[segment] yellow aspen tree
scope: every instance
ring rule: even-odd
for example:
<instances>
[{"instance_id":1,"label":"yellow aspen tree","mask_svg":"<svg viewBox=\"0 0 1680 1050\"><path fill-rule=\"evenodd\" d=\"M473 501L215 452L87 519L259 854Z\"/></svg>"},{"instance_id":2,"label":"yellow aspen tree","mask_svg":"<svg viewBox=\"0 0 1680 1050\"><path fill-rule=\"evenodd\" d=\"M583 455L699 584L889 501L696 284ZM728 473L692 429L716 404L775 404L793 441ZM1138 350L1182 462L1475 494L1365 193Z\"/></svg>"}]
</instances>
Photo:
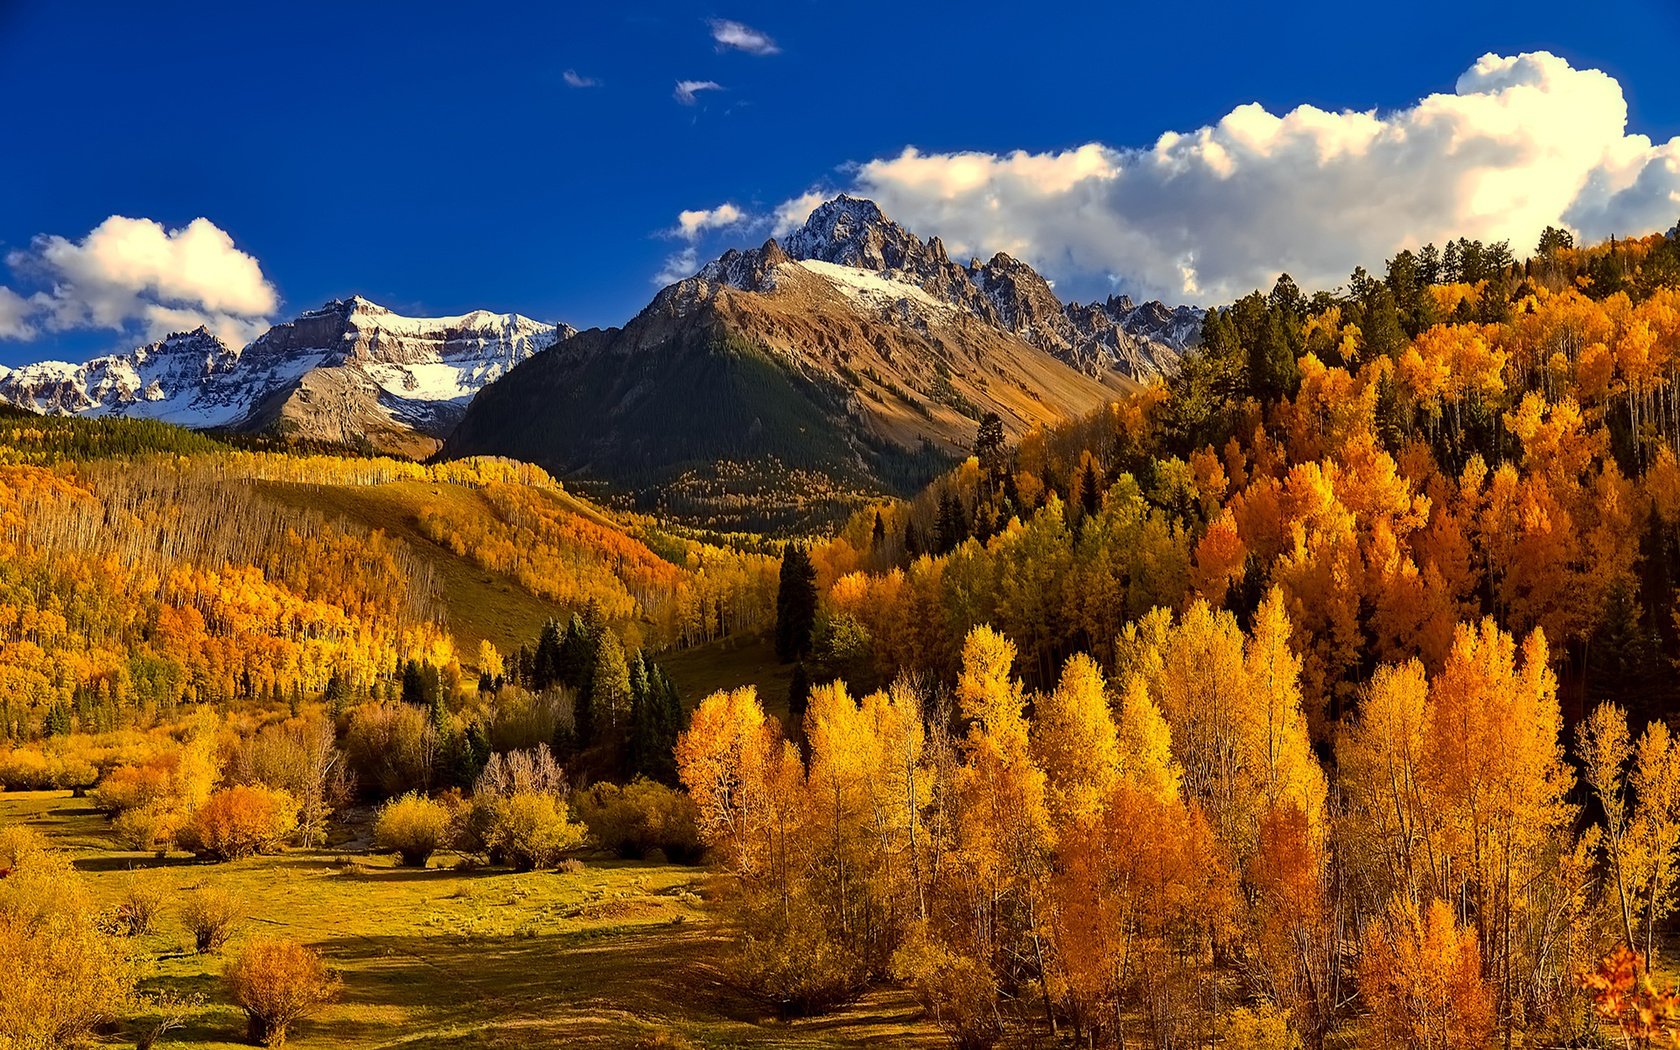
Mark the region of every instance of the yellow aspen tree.
<instances>
[{"instance_id":1,"label":"yellow aspen tree","mask_svg":"<svg viewBox=\"0 0 1680 1050\"><path fill-rule=\"evenodd\" d=\"M1013 675L1015 645L987 625L972 629L963 646L962 671L957 684L958 709L971 726L962 746L962 763L956 774L955 863L966 886L976 924L973 942L994 972L1021 965L1039 977L1047 1017L1054 1026L1049 989L1043 891L1053 836L1046 800L1046 776L1033 759L1021 683Z\"/></svg>"},{"instance_id":2,"label":"yellow aspen tree","mask_svg":"<svg viewBox=\"0 0 1680 1050\"><path fill-rule=\"evenodd\" d=\"M1243 696L1252 711L1243 721L1250 734L1251 759L1244 764L1257 779L1258 793L1268 807L1296 807L1316 836L1322 834L1327 785L1322 767L1312 749L1302 705L1300 682L1301 660L1290 647L1291 628L1281 589L1274 588L1258 609L1245 653L1245 667L1248 684Z\"/></svg>"},{"instance_id":3,"label":"yellow aspen tree","mask_svg":"<svg viewBox=\"0 0 1680 1050\"><path fill-rule=\"evenodd\" d=\"M1068 658L1056 689L1035 701L1031 737L1034 757L1047 776L1047 805L1053 823L1058 827L1093 818L1119 770L1118 733L1111 713L1105 678L1097 662L1084 653Z\"/></svg>"},{"instance_id":4,"label":"yellow aspen tree","mask_svg":"<svg viewBox=\"0 0 1680 1050\"><path fill-rule=\"evenodd\" d=\"M1540 920L1559 878L1558 844L1568 856L1574 808L1566 798L1572 781L1560 743L1561 718L1544 638L1536 631L1523 643L1520 659L1515 641L1489 617L1478 626L1461 625L1446 664L1432 682L1424 737L1425 777L1443 828L1443 842L1477 928L1486 974L1497 990L1500 1017L1508 1032L1514 1026L1519 1000L1538 996L1540 984L1557 980L1568 961L1554 958L1557 942L1535 932L1546 928Z\"/></svg>"},{"instance_id":5,"label":"yellow aspen tree","mask_svg":"<svg viewBox=\"0 0 1680 1050\"><path fill-rule=\"evenodd\" d=\"M1173 755L1171 728L1150 695L1145 676L1135 673L1128 676L1121 690L1116 738L1119 776L1153 797L1164 801L1181 797L1182 771Z\"/></svg>"},{"instance_id":6,"label":"yellow aspen tree","mask_svg":"<svg viewBox=\"0 0 1680 1050\"><path fill-rule=\"evenodd\" d=\"M1369 921L1363 934L1358 984L1383 1046L1424 1050L1472 1050L1486 1046L1494 1031L1494 996L1482 977L1480 953L1475 928L1458 924L1448 903L1437 899L1422 909L1410 897L1398 896L1391 901L1385 915Z\"/></svg>"},{"instance_id":7,"label":"yellow aspen tree","mask_svg":"<svg viewBox=\"0 0 1680 1050\"><path fill-rule=\"evenodd\" d=\"M717 692L703 700L693 715L689 729L679 736L676 751L679 778L695 803L701 835L728 869L744 877L762 876L776 869L785 874L787 864L785 847L790 818L785 797L790 766L799 766L797 751L784 741L776 722L766 717L753 686Z\"/></svg>"},{"instance_id":8,"label":"yellow aspen tree","mask_svg":"<svg viewBox=\"0 0 1680 1050\"><path fill-rule=\"evenodd\" d=\"M1425 732L1429 686L1422 664L1415 660L1401 665L1380 667L1367 687L1356 722L1337 740L1339 780L1346 830L1337 844L1342 858L1349 865L1365 899L1380 902L1398 893L1414 899L1427 894L1446 894L1445 872L1435 835L1435 811L1428 796L1425 778Z\"/></svg>"}]
</instances>

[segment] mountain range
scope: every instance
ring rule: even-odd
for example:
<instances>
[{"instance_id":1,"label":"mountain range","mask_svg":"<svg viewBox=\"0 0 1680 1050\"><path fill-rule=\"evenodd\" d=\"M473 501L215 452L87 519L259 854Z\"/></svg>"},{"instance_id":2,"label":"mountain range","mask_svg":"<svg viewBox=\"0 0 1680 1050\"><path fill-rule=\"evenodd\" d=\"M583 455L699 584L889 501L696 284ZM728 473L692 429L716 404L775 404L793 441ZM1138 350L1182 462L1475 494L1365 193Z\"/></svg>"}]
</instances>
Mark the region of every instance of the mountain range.
<instances>
[{"instance_id":1,"label":"mountain range","mask_svg":"<svg viewBox=\"0 0 1680 1050\"><path fill-rule=\"evenodd\" d=\"M515 315L477 311L457 317L417 318L402 316L360 297L332 302L273 327L244 348L231 348L204 328L80 364L49 362L27 365L0 376L0 401L41 413L148 418L196 428L248 433L272 432L293 439L325 444L364 445L388 452L420 456L430 454L451 431L478 390L525 359L574 333L571 328Z\"/></svg>"},{"instance_id":2,"label":"mountain range","mask_svg":"<svg viewBox=\"0 0 1680 1050\"><path fill-rule=\"evenodd\" d=\"M1200 336L1202 310L1119 298L1064 304L1034 268L1005 254L958 264L937 236L924 241L885 216L873 202L842 195L817 207L802 226L757 248L729 252L661 292L624 327L588 330L485 310L441 319L402 316L359 297L339 300L275 326L244 348L229 347L204 328L80 364L45 362L0 372L0 401L41 413L151 418L197 428L367 448L410 456L498 454L527 459L569 479L603 482L644 504L725 523L769 483L841 506L869 493L913 488L968 448L981 416L994 411L1011 433L1092 410L1141 383L1171 373Z\"/></svg>"}]
</instances>

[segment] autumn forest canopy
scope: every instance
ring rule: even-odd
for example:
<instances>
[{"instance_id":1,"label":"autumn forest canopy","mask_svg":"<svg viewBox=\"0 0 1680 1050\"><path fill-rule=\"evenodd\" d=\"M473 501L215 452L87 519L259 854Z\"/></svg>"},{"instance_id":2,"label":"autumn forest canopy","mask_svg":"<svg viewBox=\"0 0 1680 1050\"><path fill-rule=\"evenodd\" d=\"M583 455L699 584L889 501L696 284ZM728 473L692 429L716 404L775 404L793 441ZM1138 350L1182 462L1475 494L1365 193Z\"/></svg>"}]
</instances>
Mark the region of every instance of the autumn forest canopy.
<instances>
[{"instance_id":1,"label":"autumn forest canopy","mask_svg":"<svg viewBox=\"0 0 1680 1050\"><path fill-rule=\"evenodd\" d=\"M1171 373L1078 418L1014 428L973 406L971 452L908 499L878 493L836 528L799 535L717 530L713 521L633 511L511 458L417 461L201 434L147 421L0 415L0 795L67 791L98 812L100 842L131 860L193 857L207 871L294 851L358 851L410 869L572 874L597 862L705 866L704 909L733 995L782 1020L830 1015L870 995L905 995L927 1033L952 1045L1289 1048L1670 1045L1680 1041L1675 918L1680 902L1680 232L1585 245L1550 227L1530 255L1466 239L1404 251L1334 291L1304 292L1289 278L1206 314L1199 343ZM0 1047L65 1045L204 1009L152 976L147 926L34 827L0 826L0 961L38 976L0 1000ZM273 1045L350 989L313 948L280 937L238 941L212 994L237 1005L250 1038ZM214 886L182 902L197 954L223 951Z\"/></svg>"}]
</instances>

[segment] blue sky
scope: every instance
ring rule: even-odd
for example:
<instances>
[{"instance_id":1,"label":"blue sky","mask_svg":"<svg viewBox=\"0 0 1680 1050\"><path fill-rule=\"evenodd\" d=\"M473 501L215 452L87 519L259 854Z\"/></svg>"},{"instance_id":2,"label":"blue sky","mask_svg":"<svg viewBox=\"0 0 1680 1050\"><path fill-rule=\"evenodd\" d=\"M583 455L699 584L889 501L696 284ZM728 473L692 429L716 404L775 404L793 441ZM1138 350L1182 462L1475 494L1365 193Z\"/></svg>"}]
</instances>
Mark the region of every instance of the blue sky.
<instances>
[{"instance_id":1,"label":"blue sky","mask_svg":"<svg viewBox=\"0 0 1680 1050\"><path fill-rule=\"evenodd\" d=\"M1 324L0 365L115 348L163 322L133 313L134 300L258 325L354 292L404 311L441 314L488 306L587 326L620 323L648 302L662 269L768 236L778 208L812 188L877 190L918 233L940 233L967 251L1012 249L1044 267L1070 296L1120 290L1211 298L1274 266L1330 276L1346 261L1318 245L1370 221L1372 202L1344 199L1307 179L1325 212L1301 244L1289 243L1302 220L1281 204L1270 225L1195 225L1215 191L1162 184L1115 196L1126 148L1154 148L1163 131L1196 132L1251 102L1278 116L1302 105L1391 114L1454 86L1482 55L1550 50L1572 71L1603 70L1627 100L1627 128L1663 145L1680 133L1680 16L1668 0L1626 0L1610 18L1583 4L1488 5L1410 0L1405 5L1069 4L784 3L463 5L456 4L80 5L0 1L0 255L0 286L12 289L12 325ZM140 288L131 299L46 303L53 287L90 260L83 241L111 215L150 220L172 232L203 216L256 265L230 277L267 286L263 295ZM1587 233L1664 214L1668 159L1656 154L1639 192L1533 202L1522 214L1422 216L1351 245L1363 252L1436 233L1431 222L1522 233L1552 211ZM1276 188L1299 184L1270 138L1244 171L1271 174L1221 184L1253 214ZM1103 194L1044 192L1084 144L1102 144ZM673 234L680 212L730 204L740 219L687 240ZM1432 159L1395 145L1419 181L1465 186L1463 170L1436 181ZM859 171L847 164L901 159L907 146L937 163ZM1526 178L1570 180L1601 161L1564 161ZM1364 177L1354 168L1337 171L1333 185L1349 193ZM1184 215L1169 232L1148 224L1143 214ZM683 104L678 81L715 82ZM1552 122L1534 109L1517 111L1524 127ZM1246 119L1225 129L1251 147ZM1100 245L1080 240L1089 229L1110 230ZM62 238L57 255L40 238Z\"/></svg>"}]
</instances>

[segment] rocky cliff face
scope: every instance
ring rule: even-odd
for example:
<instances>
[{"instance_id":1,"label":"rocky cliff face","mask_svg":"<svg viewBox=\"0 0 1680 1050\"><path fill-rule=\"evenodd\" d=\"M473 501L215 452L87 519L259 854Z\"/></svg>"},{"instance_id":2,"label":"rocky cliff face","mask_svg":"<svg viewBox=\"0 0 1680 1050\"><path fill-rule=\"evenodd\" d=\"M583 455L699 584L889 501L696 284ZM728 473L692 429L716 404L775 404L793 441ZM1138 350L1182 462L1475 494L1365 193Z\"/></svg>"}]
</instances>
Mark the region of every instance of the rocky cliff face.
<instances>
[{"instance_id":1,"label":"rocky cliff face","mask_svg":"<svg viewBox=\"0 0 1680 1050\"><path fill-rule=\"evenodd\" d=\"M277 428L304 439L355 444L367 439L377 447L402 452L428 452L449 431L479 389L531 355L574 333L572 329L515 315L478 311L457 317L415 318L402 316L359 297L334 302L276 326L244 348L232 349L202 328L119 354L102 356L79 365L48 361L0 374L0 401L41 413L134 416L195 427L253 431Z\"/></svg>"},{"instance_id":2,"label":"rocky cliff face","mask_svg":"<svg viewBox=\"0 0 1680 1050\"><path fill-rule=\"evenodd\" d=\"M1062 303L1046 280L1027 264L1000 252L984 265L977 259L962 267L952 262L938 237L923 241L886 217L874 203L842 195L816 208L802 227L755 250L728 252L690 280L761 292L774 288L782 262L815 262L876 275L897 284L917 288L940 301L1053 354L1070 365L1095 377L1111 371L1141 381L1172 373L1181 354L1199 340L1202 311L1186 306L1171 308L1157 301L1135 306L1124 296L1093 304Z\"/></svg>"}]
</instances>

